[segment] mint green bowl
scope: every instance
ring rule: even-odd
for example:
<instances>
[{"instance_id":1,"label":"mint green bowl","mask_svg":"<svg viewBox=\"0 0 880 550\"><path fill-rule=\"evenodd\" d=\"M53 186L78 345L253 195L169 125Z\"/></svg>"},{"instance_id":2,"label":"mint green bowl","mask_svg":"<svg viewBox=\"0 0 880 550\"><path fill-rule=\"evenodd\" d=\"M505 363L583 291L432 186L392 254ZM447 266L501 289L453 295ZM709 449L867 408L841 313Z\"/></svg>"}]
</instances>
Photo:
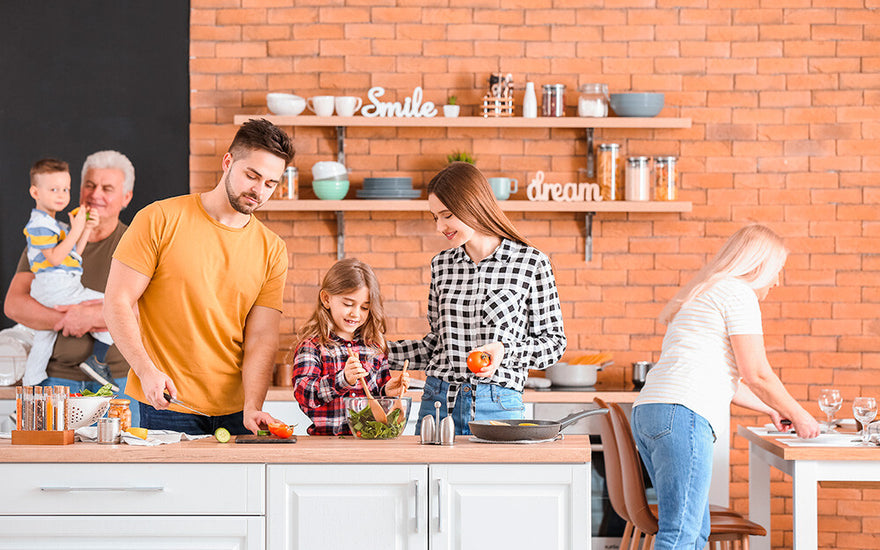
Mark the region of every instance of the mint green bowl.
<instances>
[{"instance_id":1,"label":"mint green bowl","mask_svg":"<svg viewBox=\"0 0 880 550\"><path fill-rule=\"evenodd\" d=\"M312 185L315 193L319 199L326 200L340 200L345 197L349 189L349 180L344 180L326 179L324 180L314 180Z\"/></svg>"}]
</instances>

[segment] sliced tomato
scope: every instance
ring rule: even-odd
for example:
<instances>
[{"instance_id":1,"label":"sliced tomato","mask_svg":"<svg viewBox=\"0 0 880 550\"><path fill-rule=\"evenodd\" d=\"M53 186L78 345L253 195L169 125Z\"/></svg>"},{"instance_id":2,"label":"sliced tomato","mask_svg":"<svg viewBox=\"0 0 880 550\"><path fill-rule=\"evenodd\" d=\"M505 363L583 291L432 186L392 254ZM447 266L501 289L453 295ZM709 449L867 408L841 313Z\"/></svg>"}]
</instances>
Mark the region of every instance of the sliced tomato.
<instances>
[{"instance_id":1,"label":"sliced tomato","mask_svg":"<svg viewBox=\"0 0 880 550\"><path fill-rule=\"evenodd\" d=\"M293 434L294 429L293 426L290 426L283 423L269 423L268 428L269 432L279 438L285 439L290 438Z\"/></svg>"}]
</instances>

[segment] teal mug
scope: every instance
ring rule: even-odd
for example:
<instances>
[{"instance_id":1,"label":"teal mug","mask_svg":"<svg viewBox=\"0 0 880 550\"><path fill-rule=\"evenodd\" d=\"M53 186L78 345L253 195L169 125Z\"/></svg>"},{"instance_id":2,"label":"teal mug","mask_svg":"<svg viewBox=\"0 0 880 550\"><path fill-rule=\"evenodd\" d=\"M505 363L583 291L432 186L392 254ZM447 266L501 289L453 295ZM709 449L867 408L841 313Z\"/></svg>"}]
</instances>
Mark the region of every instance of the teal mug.
<instances>
[{"instance_id":1,"label":"teal mug","mask_svg":"<svg viewBox=\"0 0 880 550\"><path fill-rule=\"evenodd\" d=\"M515 194L518 189L518 180L514 178L502 177L487 178L495 196L499 200L507 200L511 194Z\"/></svg>"}]
</instances>

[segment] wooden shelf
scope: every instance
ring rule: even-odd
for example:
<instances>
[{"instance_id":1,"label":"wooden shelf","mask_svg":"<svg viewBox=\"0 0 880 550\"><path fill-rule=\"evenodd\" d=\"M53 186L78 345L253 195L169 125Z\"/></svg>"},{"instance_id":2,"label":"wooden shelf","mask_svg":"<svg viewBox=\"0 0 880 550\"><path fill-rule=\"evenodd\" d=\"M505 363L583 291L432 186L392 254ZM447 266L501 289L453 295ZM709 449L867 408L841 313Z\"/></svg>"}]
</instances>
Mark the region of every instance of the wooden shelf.
<instances>
[{"instance_id":1,"label":"wooden shelf","mask_svg":"<svg viewBox=\"0 0 880 550\"><path fill-rule=\"evenodd\" d=\"M638 202L634 201L568 202L513 200L499 202L502 210L510 212L644 212L691 212L693 203L687 201L654 201ZM299 212L322 211L342 212L349 211L411 211L428 212L428 204L426 200L277 200L273 199L261 207L260 211L276 211Z\"/></svg>"},{"instance_id":2,"label":"wooden shelf","mask_svg":"<svg viewBox=\"0 0 880 550\"><path fill-rule=\"evenodd\" d=\"M235 125L240 125L254 118L264 118L279 126L326 127L415 127L422 128L435 127L458 128L573 128L577 129L596 128L635 129L662 129L691 128L693 121L689 118L655 117L650 118L634 117L540 117L531 119L520 117L465 117L447 118L438 116L429 118L385 117L372 117L356 116L352 117L282 116L263 114L243 115L234 116Z\"/></svg>"}]
</instances>

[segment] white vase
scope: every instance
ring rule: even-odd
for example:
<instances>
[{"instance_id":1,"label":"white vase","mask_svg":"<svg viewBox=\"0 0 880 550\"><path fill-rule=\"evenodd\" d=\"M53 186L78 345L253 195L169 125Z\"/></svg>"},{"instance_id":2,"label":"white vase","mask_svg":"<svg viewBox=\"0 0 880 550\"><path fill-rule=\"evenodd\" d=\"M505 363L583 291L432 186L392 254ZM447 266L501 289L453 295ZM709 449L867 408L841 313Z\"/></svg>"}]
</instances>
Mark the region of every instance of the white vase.
<instances>
[{"instance_id":1,"label":"white vase","mask_svg":"<svg viewBox=\"0 0 880 550\"><path fill-rule=\"evenodd\" d=\"M523 102L523 118L537 118L537 102L534 84L533 82L527 82Z\"/></svg>"},{"instance_id":2,"label":"white vase","mask_svg":"<svg viewBox=\"0 0 880 550\"><path fill-rule=\"evenodd\" d=\"M460 106L456 105L443 105L443 109L444 117L453 118L459 116Z\"/></svg>"}]
</instances>

